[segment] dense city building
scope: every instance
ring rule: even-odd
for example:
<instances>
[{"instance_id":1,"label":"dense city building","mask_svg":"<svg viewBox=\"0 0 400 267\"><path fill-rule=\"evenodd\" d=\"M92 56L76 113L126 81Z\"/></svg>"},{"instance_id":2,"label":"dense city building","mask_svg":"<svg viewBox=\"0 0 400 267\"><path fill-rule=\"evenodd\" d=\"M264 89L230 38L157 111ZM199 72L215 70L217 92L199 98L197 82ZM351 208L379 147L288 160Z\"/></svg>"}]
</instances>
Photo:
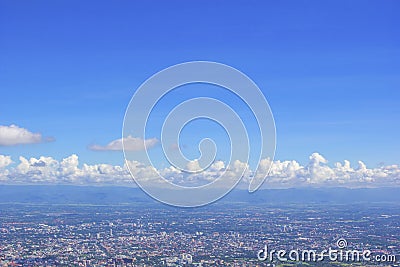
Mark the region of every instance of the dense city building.
<instances>
[{"instance_id":1,"label":"dense city building","mask_svg":"<svg viewBox=\"0 0 400 267\"><path fill-rule=\"evenodd\" d=\"M1 205L0 231L0 266L274 266L282 264L275 259L271 261L259 261L256 253L266 245L275 250L312 249L320 250L337 247L336 241L340 238L346 238L348 249L369 250L376 255L395 255L397 259L389 258L390 262L372 262L350 263L355 266L394 266L398 263L400 248L400 214L398 205L303 205L289 205L273 206L265 205L215 204L205 208L191 209L172 208L158 204L136 205L48 205L5 204ZM314 262L303 263L288 261L286 265L299 266L303 264L319 266L345 266L348 262L331 262L324 260L318 263Z\"/></svg>"}]
</instances>

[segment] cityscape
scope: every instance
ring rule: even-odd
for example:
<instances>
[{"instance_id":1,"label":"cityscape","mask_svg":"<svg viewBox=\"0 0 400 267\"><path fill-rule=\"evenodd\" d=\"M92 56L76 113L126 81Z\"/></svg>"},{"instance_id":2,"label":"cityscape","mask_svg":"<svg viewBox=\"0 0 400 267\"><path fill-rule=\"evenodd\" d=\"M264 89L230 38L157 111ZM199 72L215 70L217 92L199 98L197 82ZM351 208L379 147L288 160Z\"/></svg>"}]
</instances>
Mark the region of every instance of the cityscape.
<instances>
[{"instance_id":1,"label":"cityscape","mask_svg":"<svg viewBox=\"0 0 400 267\"><path fill-rule=\"evenodd\" d=\"M161 204L149 203L145 204L97 205L1 204L0 233L0 266L282 266L353 266L399 266L400 252L400 206L396 204L365 204L343 205L322 204L254 205L239 203L216 204L200 209L185 209L169 207ZM311 262L299 262L259 261L256 253L266 245L276 250L291 250L337 248L336 240L346 238L348 249L370 250L372 255L387 255L384 262L375 261L373 256L369 262L332 261L325 259L317 263Z\"/></svg>"}]
</instances>

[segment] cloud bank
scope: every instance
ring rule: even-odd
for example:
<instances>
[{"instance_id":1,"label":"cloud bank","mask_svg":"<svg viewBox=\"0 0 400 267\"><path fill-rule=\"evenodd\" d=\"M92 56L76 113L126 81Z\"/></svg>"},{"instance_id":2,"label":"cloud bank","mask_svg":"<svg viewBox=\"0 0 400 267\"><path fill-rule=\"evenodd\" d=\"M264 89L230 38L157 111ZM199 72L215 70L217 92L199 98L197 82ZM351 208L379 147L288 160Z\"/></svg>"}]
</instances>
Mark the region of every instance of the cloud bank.
<instances>
[{"instance_id":1,"label":"cloud bank","mask_svg":"<svg viewBox=\"0 0 400 267\"><path fill-rule=\"evenodd\" d=\"M44 139L40 133L33 133L28 130L15 125L5 126L0 125L0 146L12 146L24 144L29 144L46 142L53 141L53 138L46 138Z\"/></svg>"},{"instance_id":2,"label":"cloud bank","mask_svg":"<svg viewBox=\"0 0 400 267\"><path fill-rule=\"evenodd\" d=\"M356 166L352 167L349 161L338 162L329 167L327 160L321 155L314 152L309 158L309 163L303 166L296 161L274 161L271 166L270 172L262 188L284 188L312 186L317 187L335 187L340 186L353 188L360 187L371 187L400 186L400 167L396 165L383 166L375 168L368 168L363 162L359 161ZM20 157L16 163L8 156L0 155L0 184L60 184L83 185L114 185L135 186L126 166L122 166L106 164L97 164L91 165L84 163L80 165L78 155L72 155L59 161L51 157L29 158ZM127 163L135 177L152 180L157 176L157 172L163 175L168 180L176 184L192 186L207 184L226 172L233 180L244 167L248 167L245 162L235 161L228 167L223 161L216 161L204 172L191 174L183 172L171 166L166 168L156 169L151 166L146 166L139 162L133 161ZM260 163L259 172L255 173L248 168L244 174L240 186L246 188L251 179L256 175L265 175L270 162L269 159L263 159Z\"/></svg>"}]
</instances>

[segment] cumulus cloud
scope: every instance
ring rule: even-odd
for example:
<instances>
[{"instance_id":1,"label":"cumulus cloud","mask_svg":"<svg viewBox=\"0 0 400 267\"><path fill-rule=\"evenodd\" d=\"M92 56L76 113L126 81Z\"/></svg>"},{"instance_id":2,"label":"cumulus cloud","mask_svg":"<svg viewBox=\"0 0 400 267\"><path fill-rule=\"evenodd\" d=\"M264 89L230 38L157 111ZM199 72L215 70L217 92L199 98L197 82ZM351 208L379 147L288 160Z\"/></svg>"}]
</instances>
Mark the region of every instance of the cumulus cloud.
<instances>
[{"instance_id":1,"label":"cumulus cloud","mask_svg":"<svg viewBox=\"0 0 400 267\"><path fill-rule=\"evenodd\" d=\"M397 165L383 166L375 168L367 168L363 161L358 161L357 167L352 167L347 159L343 163L337 162L332 167L327 164L328 162L323 156L318 153L313 153L309 158L309 163L304 166L295 161L274 161L266 181L266 186L283 188L288 187L317 186L332 186L361 187L400 186L400 167Z\"/></svg>"},{"instance_id":2,"label":"cumulus cloud","mask_svg":"<svg viewBox=\"0 0 400 267\"><path fill-rule=\"evenodd\" d=\"M0 182L4 182L7 181L9 173L9 170L5 168L7 167L13 163L13 162L10 156L8 156L0 155Z\"/></svg>"},{"instance_id":3,"label":"cumulus cloud","mask_svg":"<svg viewBox=\"0 0 400 267\"><path fill-rule=\"evenodd\" d=\"M0 125L0 146L11 146L23 144L28 144L46 142L52 141L55 139L51 138L43 138L41 134L39 133L33 133L26 129L15 125L5 126Z\"/></svg>"},{"instance_id":4,"label":"cumulus cloud","mask_svg":"<svg viewBox=\"0 0 400 267\"><path fill-rule=\"evenodd\" d=\"M127 166L134 177L156 182L159 173L168 181L180 185L191 186L202 185L212 182L223 174L235 180L238 175L242 176L241 186L245 189L251 180L258 175L264 176L269 170L269 174L263 188L283 188L313 186L320 187L335 187L340 186L353 188L358 187L367 187L400 186L400 167L396 165L381 166L374 168L368 168L361 160L353 167L349 161L338 162L328 165L328 160L318 153L313 153L309 158L309 162L303 165L294 160L284 161L277 160L272 162L268 159L263 159L256 174L247 164L237 160L228 165L221 161L216 161L203 172L193 173L183 172L172 166L157 169L152 166L148 166L136 161L129 161L123 166L104 164L92 164L80 163L77 155L72 155L59 161L51 157L27 158L21 157L13 164L11 157L0 155L0 183L5 184L63 184L86 185L120 185L135 186ZM191 167L196 168L195 164Z\"/></svg>"},{"instance_id":5,"label":"cumulus cloud","mask_svg":"<svg viewBox=\"0 0 400 267\"><path fill-rule=\"evenodd\" d=\"M9 172L7 176L8 180L7 181L12 184L74 184L78 185L103 184L127 184L132 181L132 180L126 168L120 166L116 166L108 164L96 164L92 165L84 164L80 165L78 156L74 154L59 161L51 157L44 157L27 159L23 157L19 157L19 164L14 168L9 169Z\"/></svg>"},{"instance_id":6,"label":"cumulus cloud","mask_svg":"<svg viewBox=\"0 0 400 267\"><path fill-rule=\"evenodd\" d=\"M186 169L190 172L197 172L202 170L202 169L199 164L198 160L196 159L197 160L189 161L187 164Z\"/></svg>"},{"instance_id":7,"label":"cumulus cloud","mask_svg":"<svg viewBox=\"0 0 400 267\"><path fill-rule=\"evenodd\" d=\"M147 139L143 139L130 136L129 136L124 139L125 145L125 150L128 151L139 151L153 147L159 142L159 140L155 138ZM88 148L94 151L122 151L123 149L123 138L112 141L105 146L97 145L92 145Z\"/></svg>"},{"instance_id":8,"label":"cumulus cloud","mask_svg":"<svg viewBox=\"0 0 400 267\"><path fill-rule=\"evenodd\" d=\"M9 156L0 155L0 169L4 168L8 166L12 163L11 157Z\"/></svg>"}]
</instances>

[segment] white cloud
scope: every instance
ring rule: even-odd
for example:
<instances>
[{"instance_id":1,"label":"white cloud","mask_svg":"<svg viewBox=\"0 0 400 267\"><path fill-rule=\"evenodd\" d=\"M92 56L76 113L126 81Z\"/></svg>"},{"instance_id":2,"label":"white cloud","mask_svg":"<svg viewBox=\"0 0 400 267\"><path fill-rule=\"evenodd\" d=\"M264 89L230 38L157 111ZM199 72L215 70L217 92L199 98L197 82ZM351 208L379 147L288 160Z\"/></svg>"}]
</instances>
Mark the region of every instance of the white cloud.
<instances>
[{"instance_id":1,"label":"white cloud","mask_svg":"<svg viewBox=\"0 0 400 267\"><path fill-rule=\"evenodd\" d=\"M187 164L186 169L190 172L197 172L202 170L202 169L199 164L198 160L197 159L195 160L189 161Z\"/></svg>"},{"instance_id":2,"label":"white cloud","mask_svg":"<svg viewBox=\"0 0 400 267\"><path fill-rule=\"evenodd\" d=\"M40 133L33 133L28 130L15 125L5 126L0 125L0 146L12 146L16 145L25 144L39 143L44 142L53 141L53 138L48 138L44 139Z\"/></svg>"},{"instance_id":3,"label":"white cloud","mask_svg":"<svg viewBox=\"0 0 400 267\"><path fill-rule=\"evenodd\" d=\"M8 166L12 163L11 157L9 156L0 155L0 169L4 168Z\"/></svg>"},{"instance_id":4,"label":"white cloud","mask_svg":"<svg viewBox=\"0 0 400 267\"><path fill-rule=\"evenodd\" d=\"M139 151L153 147L159 142L158 139L154 138L143 140L143 139L130 136L129 136L125 138L125 150L128 151ZM123 140L122 138L113 141L106 145L107 146L95 145L89 146L89 149L96 151L122 151L123 149Z\"/></svg>"},{"instance_id":5,"label":"white cloud","mask_svg":"<svg viewBox=\"0 0 400 267\"><path fill-rule=\"evenodd\" d=\"M127 184L132 183L132 179L129 174L126 168L120 166L116 166L108 164L95 164L93 165L83 164L80 168L79 163L79 159L77 155L74 154L59 161L49 157L32 158L28 159L21 157L19 159L19 164L14 168L8 169L7 182L13 184L69 184L84 185L121 184Z\"/></svg>"},{"instance_id":6,"label":"white cloud","mask_svg":"<svg viewBox=\"0 0 400 267\"><path fill-rule=\"evenodd\" d=\"M383 166L375 168L369 168L360 160L354 168L347 159L328 166L328 162L321 154L315 153L310 156L308 164L302 165L296 161L274 161L271 166L270 171L263 188L282 188L312 186L323 187L341 186L348 187L365 187L400 186L400 167L396 165ZM21 156L14 166L11 157L0 155L0 183L5 184L65 184L88 185L122 185L135 186L126 166L122 166L106 164L80 164L78 155L72 155L59 161L50 157L43 157L27 159ZM238 161L234 161L228 167L223 161L217 161L203 172L197 173L191 173L183 172L172 166L156 169L136 161L127 162L134 177L156 181L157 173L161 174L164 178L176 184L191 186L207 184L223 174L234 179L245 170L241 185L244 189L255 175L265 175L271 163L269 159L263 159L260 163L260 167L257 174L245 163Z\"/></svg>"},{"instance_id":7,"label":"white cloud","mask_svg":"<svg viewBox=\"0 0 400 267\"><path fill-rule=\"evenodd\" d=\"M0 182L3 182L7 181L7 177L9 174L9 170L5 168L7 167L13 162L10 156L8 156L0 155Z\"/></svg>"},{"instance_id":8,"label":"white cloud","mask_svg":"<svg viewBox=\"0 0 400 267\"><path fill-rule=\"evenodd\" d=\"M282 188L289 187L316 186L332 186L361 187L400 186L400 167L397 165L385 166L374 168L367 168L363 161L358 161L358 166L353 168L348 160L344 160L343 164L339 162L335 163L333 168L326 164L329 162L321 155L317 153L313 153L310 157L308 165L302 166L297 161L274 161L264 187L278 187Z\"/></svg>"}]
</instances>

